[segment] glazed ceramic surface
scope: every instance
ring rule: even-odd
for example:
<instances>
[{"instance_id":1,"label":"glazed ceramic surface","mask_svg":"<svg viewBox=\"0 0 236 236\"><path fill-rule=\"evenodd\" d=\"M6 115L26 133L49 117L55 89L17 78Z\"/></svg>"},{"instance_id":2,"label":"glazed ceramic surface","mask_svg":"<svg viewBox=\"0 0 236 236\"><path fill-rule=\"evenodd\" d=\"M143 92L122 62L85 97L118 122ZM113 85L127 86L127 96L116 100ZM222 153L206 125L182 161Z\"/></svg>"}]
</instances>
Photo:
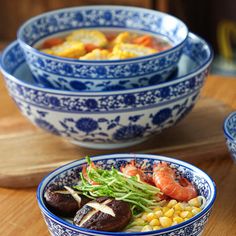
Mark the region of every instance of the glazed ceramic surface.
<instances>
[{"instance_id":1,"label":"glazed ceramic surface","mask_svg":"<svg viewBox=\"0 0 236 236\"><path fill-rule=\"evenodd\" d=\"M79 174L82 169L82 165L86 163L84 159L73 162L59 168L44 178L38 188L37 195L38 203L44 217L46 223L51 234L56 236L63 235L71 236L100 235L121 235L125 236L132 235L181 236L199 236L201 235L210 215L212 207L214 203L216 195L216 188L214 183L206 173L196 167L185 162L161 156L140 154L114 154L112 155L97 156L91 159L96 162L94 163L104 169L109 169L113 166L118 169L128 161L135 159L138 165L141 166L145 163L148 169L152 171L153 164L156 164L162 161L169 163L171 167L176 168L177 172L178 173L185 177L194 184L198 191L198 194L203 196L207 199L207 204L201 212L192 218L180 224L164 229L155 231L130 233L118 232L104 232L87 229L75 226L66 219L63 219L50 212L45 205L43 197L44 193L49 186L53 184L61 186L65 185L70 186L77 183L79 179Z\"/></svg>"},{"instance_id":2,"label":"glazed ceramic surface","mask_svg":"<svg viewBox=\"0 0 236 236\"><path fill-rule=\"evenodd\" d=\"M108 92L72 92L41 88L36 85L32 80L32 76L25 62L22 51L16 42L10 45L3 54L2 59L2 71L4 75L9 92L15 101L21 112L37 126L53 134L62 136L72 142L86 147L110 149L130 146L142 142L151 136L159 133L163 130L174 125L189 113L195 104L208 71L209 66L212 60L212 54L210 48L203 40L192 34L189 37L187 46L178 68L178 77L167 83L163 83L159 85L127 90Z\"/></svg>"},{"instance_id":3,"label":"glazed ceramic surface","mask_svg":"<svg viewBox=\"0 0 236 236\"><path fill-rule=\"evenodd\" d=\"M228 116L224 122L224 132L226 140L226 143L233 159L236 164L236 112L233 112Z\"/></svg>"},{"instance_id":4,"label":"glazed ceramic surface","mask_svg":"<svg viewBox=\"0 0 236 236\"><path fill-rule=\"evenodd\" d=\"M111 6L90 6L86 7L82 7L63 9L43 14L31 19L22 25L18 33L18 40L24 52L28 63L37 83L49 88L53 88L80 91L89 91L93 90L100 91L108 91L126 88L134 88L151 84L156 84L165 80L175 69L180 58L183 47L188 35L188 30L184 23L178 19L167 14L156 11L133 7ZM128 30L148 33L165 38L174 46L165 51L147 56L124 60L102 61L86 61L57 57L43 53L34 48L47 38L55 34L59 35L80 28L96 28L101 30L124 31Z\"/></svg>"}]
</instances>

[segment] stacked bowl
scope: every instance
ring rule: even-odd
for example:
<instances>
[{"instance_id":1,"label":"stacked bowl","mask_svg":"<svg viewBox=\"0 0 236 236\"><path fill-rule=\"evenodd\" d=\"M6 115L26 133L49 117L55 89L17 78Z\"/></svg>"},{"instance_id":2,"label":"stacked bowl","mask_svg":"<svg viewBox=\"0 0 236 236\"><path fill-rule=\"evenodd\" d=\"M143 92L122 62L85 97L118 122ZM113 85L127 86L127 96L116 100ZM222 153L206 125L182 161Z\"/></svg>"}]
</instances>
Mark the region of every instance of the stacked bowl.
<instances>
[{"instance_id":1,"label":"stacked bowl","mask_svg":"<svg viewBox=\"0 0 236 236\"><path fill-rule=\"evenodd\" d=\"M18 41L11 44L4 51L1 58L1 68L10 94L23 114L35 125L53 134L61 136L78 145L91 148L102 149L108 149L126 147L137 144L143 141L180 121L193 107L197 100L201 88L203 84L213 57L211 48L204 40L188 31L187 27L178 19L169 15L155 11L132 7L110 6L91 6L63 9L43 14L31 19L21 26L18 32ZM90 61L65 58L47 54L37 49L44 40L56 35L62 36L77 28L83 28L118 31L134 31L164 38L169 41L172 47L161 52L139 57L122 60L94 60Z\"/></svg>"}]
</instances>

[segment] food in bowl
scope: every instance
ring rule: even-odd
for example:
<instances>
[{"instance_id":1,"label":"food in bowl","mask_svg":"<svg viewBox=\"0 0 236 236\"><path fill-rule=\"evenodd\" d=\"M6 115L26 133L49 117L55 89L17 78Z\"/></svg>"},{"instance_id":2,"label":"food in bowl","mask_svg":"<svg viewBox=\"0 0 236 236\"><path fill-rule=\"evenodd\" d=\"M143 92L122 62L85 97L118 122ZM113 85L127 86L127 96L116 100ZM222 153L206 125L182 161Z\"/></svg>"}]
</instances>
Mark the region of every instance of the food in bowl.
<instances>
[{"instance_id":1,"label":"food in bowl","mask_svg":"<svg viewBox=\"0 0 236 236\"><path fill-rule=\"evenodd\" d=\"M216 195L216 191L214 183L204 172L189 164L175 159L160 156L145 154L114 154L92 157L88 164L86 160L82 159L68 164L54 171L44 178L38 188L37 195L39 205L49 229L52 235L57 235L58 233L72 235L144 235L179 235L188 236L199 235L203 230L211 211ZM54 211L47 203L45 196L51 187L60 189L57 193L70 196L77 204L77 212L70 217L64 215ZM167 188L162 188L159 181L160 178L168 179L172 175L170 186L178 186L175 192L176 201L173 196L167 196ZM87 204L78 205L78 197L84 194L91 199ZM191 195L187 195L180 188L184 189ZM63 187L66 187L62 192ZM123 213L121 217L120 212Z\"/></svg>"},{"instance_id":2,"label":"food in bowl","mask_svg":"<svg viewBox=\"0 0 236 236\"><path fill-rule=\"evenodd\" d=\"M40 48L42 52L56 56L62 57L73 58L83 60L119 60L126 59L153 54L169 49L171 45L168 41L159 37L155 37L148 34L139 34L127 31L123 32L110 32L108 31L104 32L97 30L80 29L73 31L65 37L56 37L50 38L44 41Z\"/></svg>"},{"instance_id":3,"label":"food in bowl","mask_svg":"<svg viewBox=\"0 0 236 236\"><path fill-rule=\"evenodd\" d=\"M134 7L118 6L84 6L57 10L39 15L25 22L20 28L18 32L18 41L24 52L26 60L35 78L37 83L46 88L53 88L74 91L92 90L102 91L106 90L107 84L112 83L117 87L134 88L139 85L142 80L150 81L156 79L156 84L168 80L168 78L175 70L188 36L188 30L185 24L180 20L168 14L152 10ZM42 53L38 48L42 45L44 41L51 37L62 37L72 31L88 29L99 31L101 39L98 44L103 46L107 41L101 36L101 32L111 31L116 32L134 32L147 34L162 38L168 41L171 45L171 47L158 53L154 53L136 57L133 57L134 52L137 53L137 50L131 50L132 45L126 45L125 50L132 51L132 55L125 56L119 53L112 56L112 60L99 60L108 57L107 51L96 49L96 51L81 60L76 59L81 56L85 52L81 49L82 45L77 42L75 47L74 42L67 42L64 48L76 47L80 48L79 54L74 55L72 49L72 58L62 57L65 56L62 49L62 56L56 56L52 54ZM80 86L80 82L86 82L86 86ZM122 50L118 48L118 53ZM96 88L92 85L96 83ZM75 36L70 37L74 40ZM88 48L91 50L91 44ZM148 49L149 52L154 49ZM122 57L127 58L121 60ZM143 49L144 46L139 46ZM61 51L59 46L60 55Z\"/></svg>"},{"instance_id":4,"label":"food in bowl","mask_svg":"<svg viewBox=\"0 0 236 236\"><path fill-rule=\"evenodd\" d=\"M153 169L147 171L145 164L141 166L137 166L134 159L120 168L120 171L112 167L110 170L104 169L96 165L87 157L87 166L84 165L82 171L79 173L80 177L79 183L73 186L60 186L60 189L53 186L47 189L45 193L45 202L51 209L61 215L70 214L73 218L73 223L80 227L96 230L107 231L121 231L132 232L157 230L181 223L191 218L200 212L205 207L206 201L205 196L198 196L196 187L186 178L182 177L179 173L177 175L175 169L165 162L161 162L153 166Z\"/></svg>"},{"instance_id":5,"label":"food in bowl","mask_svg":"<svg viewBox=\"0 0 236 236\"><path fill-rule=\"evenodd\" d=\"M211 50L205 41L191 33L178 68L178 73L177 77L168 82L153 86L145 86L133 89L101 92L75 92L41 88L33 79L33 77L27 65L22 51L18 43L14 42L4 51L1 58L2 70L10 95L12 96L22 113L34 124L40 128L55 135L58 135L71 142L81 146L98 149L106 149L126 147L140 143L149 138L174 125L185 117L191 110L198 99L198 95L206 77L212 58Z\"/></svg>"}]
</instances>

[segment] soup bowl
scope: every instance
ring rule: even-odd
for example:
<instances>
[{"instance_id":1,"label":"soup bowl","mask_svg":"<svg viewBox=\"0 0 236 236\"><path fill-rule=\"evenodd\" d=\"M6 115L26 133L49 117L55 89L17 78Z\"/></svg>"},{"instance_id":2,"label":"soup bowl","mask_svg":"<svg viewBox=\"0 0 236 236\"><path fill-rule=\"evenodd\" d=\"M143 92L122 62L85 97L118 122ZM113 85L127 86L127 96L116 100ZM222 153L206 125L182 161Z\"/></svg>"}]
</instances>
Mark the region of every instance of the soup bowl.
<instances>
[{"instance_id":1,"label":"soup bowl","mask_svg":"<svg viewBox=\"0 0 236 236\"><path fill-rule=\"evenodd\" d=\"M45 204L44 195L45 191L52 185L63 186L67 185L68 186L76 185L78 183L81 170L86 161L87 160L83 159L70 163L55 170L45 177L40 184L37 191L37 198L39 206L49 231L53 235L83 236L86 235L121 235L125 236L134 235L146 235L171 236L175 235L188 236L192 236L201 235L210 215L216 196L216 188L214 183L210 177L201 170L194 166L182 161L162 156L143 154L113 154L111 155L107 155L92 157L91 160L103 169L110 169L112 166L118 169L126 163L134 159L141 167L144 163L152 172L152 166L161 162L166 162L171 165L171 167L175 168L180 175L188 179L196 188L199 195L205 197L206 203L202 211L188 220L184 222L164 229L146 232L136 232L132 233L122 232L106 232L87 229L73 225L68 219L57 216L51 212Z\"/></svg>"},{"instance_id":2,"label":"soup bowl","mask_svg":"<svg viewBox=\"0 0 236 236\"><path fill-rule=\"evenodd\" d=\"M224 133L226 140L226 142L227 146L232 158L236 164L236 112L232 112L232 113L228 115L224 122Z\"/></svg>"},{"instance_id":3,"label":"soup bowl","mask_svg":"<svg viewBox=\"0 0 236 236\"><path fill-rule=\"evenodd\" d=\"M151 84L156 84L166 79L173 71L176 67L181 55L183 47L188 35L188 30L185 24L178 19L167 14L156 11L133 7L113 6L90 6L86 7L80 7L63 9L50 12L34 17L23 24L18 31L18 41L25 54L26 60L32 72L37 83L45 87L51 88L81 91L90 91L94 90L98 91L123 89L124 88L134 88ZM46 39L55 36L65 35L73 30L82 28L117 31L130 31L141 32L161 37L169 41L172 46L170 49L157 53L146 56L122 60L106 60L102 61L94 60L93 61L64 58L46 54L37 49L40 44Z\"/></svg>"},{"instance_id":4,"label":"soup bowl","mask_svg":"<svg viewBox=\"0 0 236 236\"><path fill-rule=\"evenodd\" d=\"M184 54L178 67L178 76L169 82L158 85L134 89L108 92L75 92L41 88L33 81L32 76L25 61L22 50L16 41L5 49L1 59L2 71L10 94L23 114L32 122L37 126L53 134L61 136L76 144L86 147L107 149L131 146L144 141L151 136L159 133L163 130L174 125L190 112L197 100L201 88L207 75L210 64L212 60L212 51L206 42L195 35L191 34L184 50Z\"/></svg>"}]
</instances>

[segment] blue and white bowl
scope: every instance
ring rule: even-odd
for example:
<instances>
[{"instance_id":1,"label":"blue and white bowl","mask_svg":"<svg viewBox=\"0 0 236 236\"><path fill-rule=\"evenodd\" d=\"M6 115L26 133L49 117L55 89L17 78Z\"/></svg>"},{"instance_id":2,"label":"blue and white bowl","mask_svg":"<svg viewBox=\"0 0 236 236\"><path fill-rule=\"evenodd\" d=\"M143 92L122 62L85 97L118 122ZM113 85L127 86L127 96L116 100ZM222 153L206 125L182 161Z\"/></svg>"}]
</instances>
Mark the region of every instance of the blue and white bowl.
<instances>
[{"instance_id":1,"label":"blue and white bowl","mask_svg":"<svg viewBox=\"0 0 236 236\"><path fill-rule=\"evenodd\" d=\"M166 83L134 89L109 92L75 92L41 88L33 81L32 76L25 61L22 50L17 42L12 43L3 53L1 62L3 74L10 94L13 98L21 111L29 120L37 126L53 134L62 136L72 142L81 146L98 149L98 148L107 149L126 147L143 142L151 136L159 133L163 130L174 125L190 112L197 100L201 88L208 72L212 59L212 51L206 42L193 34L190 34L178 67L178 77Z\"/></svg>"},{"instance_id":2,"label":"blue and white bowl","mask_svg":"<svg viewBox=\"0 0 236 236\"><path fill-rule=\"evenodd\" d=\"M124 236L135 235L170 236L200 236L202 233L210 215L216 196L216 186L210 177L201 170L194 166L182 161L162 156L143 154L114 154L112 155L108 155L98 156L91 158L95 163L104 169L108 169L114 166L117 169L127 162L134 159L141 165L144 163L152 170L153 164L163 161L167 162L181 174L194 184L198 191L198 194L206 198L206 204L203 210L192 218L180 224L164 229L146 232L124 233L126 232L106 232L91 230L73 225L69 220L61 218L55 215L46 207L43 196L47 188L53 184L60 186L77 184L79 179L79 174L82 169L82 165L86 163L85 158L68 164L57 169L44 178L40 184L37 191L37 198L39 206L50 233L54 236L62 235L71 236L99 235L103 236L118 235Z\"/></svg>"},{"instance_id":3,"label":"blue and white bowl","mask_svg":"<svg viewBox=\"0 0 236 236\"><path fill-rule=\"evenodd\" d=\"M107 91L126 88L133 88L145 86L149 84L156 84L165 80L176 67L181 55L183 47L188 35L188 30L185 24L178 19L167 14L156 11L133 7L115 6L88 6L86 7L81 7L62 9L42 14L29 20L21 26L18 32L18 41L25 54L27 62L36 80L36 82L48 88L51 88L81 91ZM62 35L78 28L94 28L102 30L127 30L143 32L162 37L168 40L174 47L162 52L142 57L124 60L90 61L70 59L50 55L43 53L35 48L48 37Z\"/></svg>"},{"instance_id":4,"label":"blue and white bowl","mask_svg":"<svg viewBox=\"0 0 236 236\"><path fill-rule=\"evenodd\" d=\"M236 163L236 112L233 112L225 119L224 124L224 134L226 139L226 143L228 147L228 149L235 163Z\"/></svg>"}]
</instances>

